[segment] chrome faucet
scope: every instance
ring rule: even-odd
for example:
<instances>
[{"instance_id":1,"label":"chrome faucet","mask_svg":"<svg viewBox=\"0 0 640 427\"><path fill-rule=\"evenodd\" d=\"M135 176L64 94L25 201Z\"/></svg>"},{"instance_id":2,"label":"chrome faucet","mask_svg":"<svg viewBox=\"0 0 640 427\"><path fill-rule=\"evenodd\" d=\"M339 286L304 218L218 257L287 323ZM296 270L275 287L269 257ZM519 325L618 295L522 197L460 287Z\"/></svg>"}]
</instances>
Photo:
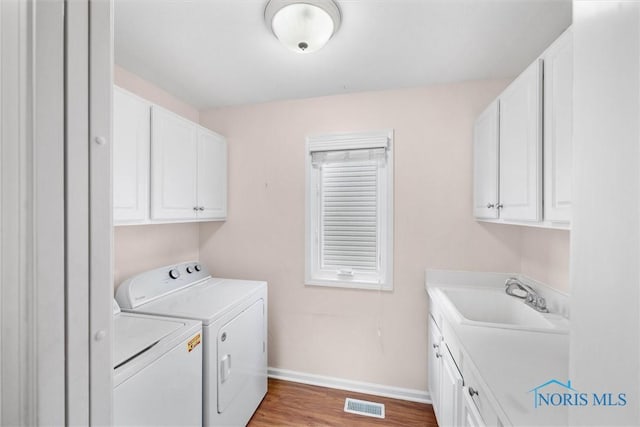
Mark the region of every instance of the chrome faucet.
<instances>
[{"instance_id":1,"label":"chrome faucet","mask_svg":"<svg viewBox=\"0 0 640 427\"><path fill-rule=\"evenodd\" d=\"M546 301L543 297L539 296L533 288L522 282L518 278L512 277L505 281L505 291L508 295L523 299L527 305L540 312L547 313L549 312L546 306Z\"/></svg>"}]
</instances>

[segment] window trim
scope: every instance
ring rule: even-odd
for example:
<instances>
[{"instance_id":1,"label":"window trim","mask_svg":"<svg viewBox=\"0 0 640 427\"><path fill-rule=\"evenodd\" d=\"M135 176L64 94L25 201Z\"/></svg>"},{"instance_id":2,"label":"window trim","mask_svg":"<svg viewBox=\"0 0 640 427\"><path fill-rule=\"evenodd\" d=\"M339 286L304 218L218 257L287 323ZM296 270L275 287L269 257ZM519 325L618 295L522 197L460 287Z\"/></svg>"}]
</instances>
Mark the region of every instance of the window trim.
<instances>
[{"instance_id":1,"label":"window trim","mask_svg":"<svg viewBox=\"0 0 640 427\"><path fill-rule=\"evenodd\" d=\"M393 291L393 286L394 208L394 180L393 157L394 133L393 129L379 131L324 134L306 137L305 159L305 285L359 289ZM336 274L336 278L321 278L313 271L315 262L314 243L314 223L311 216L315 212L314 207L315 191L311 188L313 179L312 152L323 151L335 151L371 148L387 146L386 153L387 157L384 174L386 174L386 190L383 195L384 199L382 209L385 213L385 227L379 247L381 251L382 262L381 263L384 277L382 282L368 282L341 278Z\"/></svg>"}]
</instances>

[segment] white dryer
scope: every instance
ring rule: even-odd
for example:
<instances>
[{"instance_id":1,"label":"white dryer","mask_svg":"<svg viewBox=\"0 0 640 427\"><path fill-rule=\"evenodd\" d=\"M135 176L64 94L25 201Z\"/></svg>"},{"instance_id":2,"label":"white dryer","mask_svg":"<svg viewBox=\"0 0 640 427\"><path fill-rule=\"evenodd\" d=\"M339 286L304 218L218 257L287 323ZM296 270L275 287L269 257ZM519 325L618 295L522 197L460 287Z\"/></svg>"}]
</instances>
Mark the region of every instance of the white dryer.
<instances>
[{"instance_id":1,"label":"white dryer","mask_svg":"<svg viewBox=\"0 0 640 427\"><path fill-rule=\"evenodd\" d=\"M114 300L114 345L113 349L114 363L113 421L115 426L200 426L202 422L202 344L202 330L200 321L125 313L121 313L117 304Z\"/></svg>"},{"instance_id":2,"label":"white dryer","mask_svg":"<svg viewBox=\"0 0 640 427\"><path fill-rule=\"evenodd\" d=\"M203 418L205 426L239 426L246 425L267 392L267 282L212 278L204 267L194 261L152 270L133 277L122 283L116 292L116 299L124 311L202 321L203 328Z\"/></svg>"}]
</instances>

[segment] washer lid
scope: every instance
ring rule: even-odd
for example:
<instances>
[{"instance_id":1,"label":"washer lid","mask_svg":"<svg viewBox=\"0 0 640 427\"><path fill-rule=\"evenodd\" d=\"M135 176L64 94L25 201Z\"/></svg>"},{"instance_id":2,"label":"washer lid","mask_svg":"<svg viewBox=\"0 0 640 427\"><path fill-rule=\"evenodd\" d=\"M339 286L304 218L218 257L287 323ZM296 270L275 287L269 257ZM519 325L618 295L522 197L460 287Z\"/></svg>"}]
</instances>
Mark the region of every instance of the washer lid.
<instances>
[{"instance_id":1,"label":"washer lid","mask_svg":"<svg viewBox=\"0 0 640 427\"><path fill-rule=\"evenodd\" d=\"M165 337L184 327L185 323L178 320L170 319L159 319L151 318L124 313L121 313L114 316L114 348L113 352L114 360L114 368L116 368L152 347Z\"/></svg>"},{"instance_id":2,"label":"washer lid","mask_svg":"<svg viewBox=\"0 0 640 427\"><path fill-rule=\"evenodd\" d=\"M240 303L251 295L262 289L266 289L266 282L228 279L213 278L190 287L165 296L161 298L135 308L135 313L142 313L199 320L205 325L210 324L229 310Z\"/></svg>"}]
</instances>

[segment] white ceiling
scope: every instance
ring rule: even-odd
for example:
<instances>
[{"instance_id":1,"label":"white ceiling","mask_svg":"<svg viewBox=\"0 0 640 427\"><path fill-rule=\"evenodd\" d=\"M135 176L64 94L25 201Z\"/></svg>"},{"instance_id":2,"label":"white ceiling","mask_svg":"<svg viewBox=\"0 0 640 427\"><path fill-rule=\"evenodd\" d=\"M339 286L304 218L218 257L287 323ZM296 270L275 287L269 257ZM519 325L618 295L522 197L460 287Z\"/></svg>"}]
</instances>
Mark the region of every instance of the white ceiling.
<instances>
[{"instance_id":1,"label":"white ceiling","mask_svg":"<svg viewBox=\"0 0 640 427\"><path fill-rule=\"evenodd\" d=\"M115 0L115 62L200 109L229 105L256 103L281 99L302 98L352 92L422 86L437 83L516 76L571 23L571 0L336 0L342 12L342 26L325 47L317 52L301 56L279 44L262 18L267 0Z\"/></svg>"}]
</instances>

